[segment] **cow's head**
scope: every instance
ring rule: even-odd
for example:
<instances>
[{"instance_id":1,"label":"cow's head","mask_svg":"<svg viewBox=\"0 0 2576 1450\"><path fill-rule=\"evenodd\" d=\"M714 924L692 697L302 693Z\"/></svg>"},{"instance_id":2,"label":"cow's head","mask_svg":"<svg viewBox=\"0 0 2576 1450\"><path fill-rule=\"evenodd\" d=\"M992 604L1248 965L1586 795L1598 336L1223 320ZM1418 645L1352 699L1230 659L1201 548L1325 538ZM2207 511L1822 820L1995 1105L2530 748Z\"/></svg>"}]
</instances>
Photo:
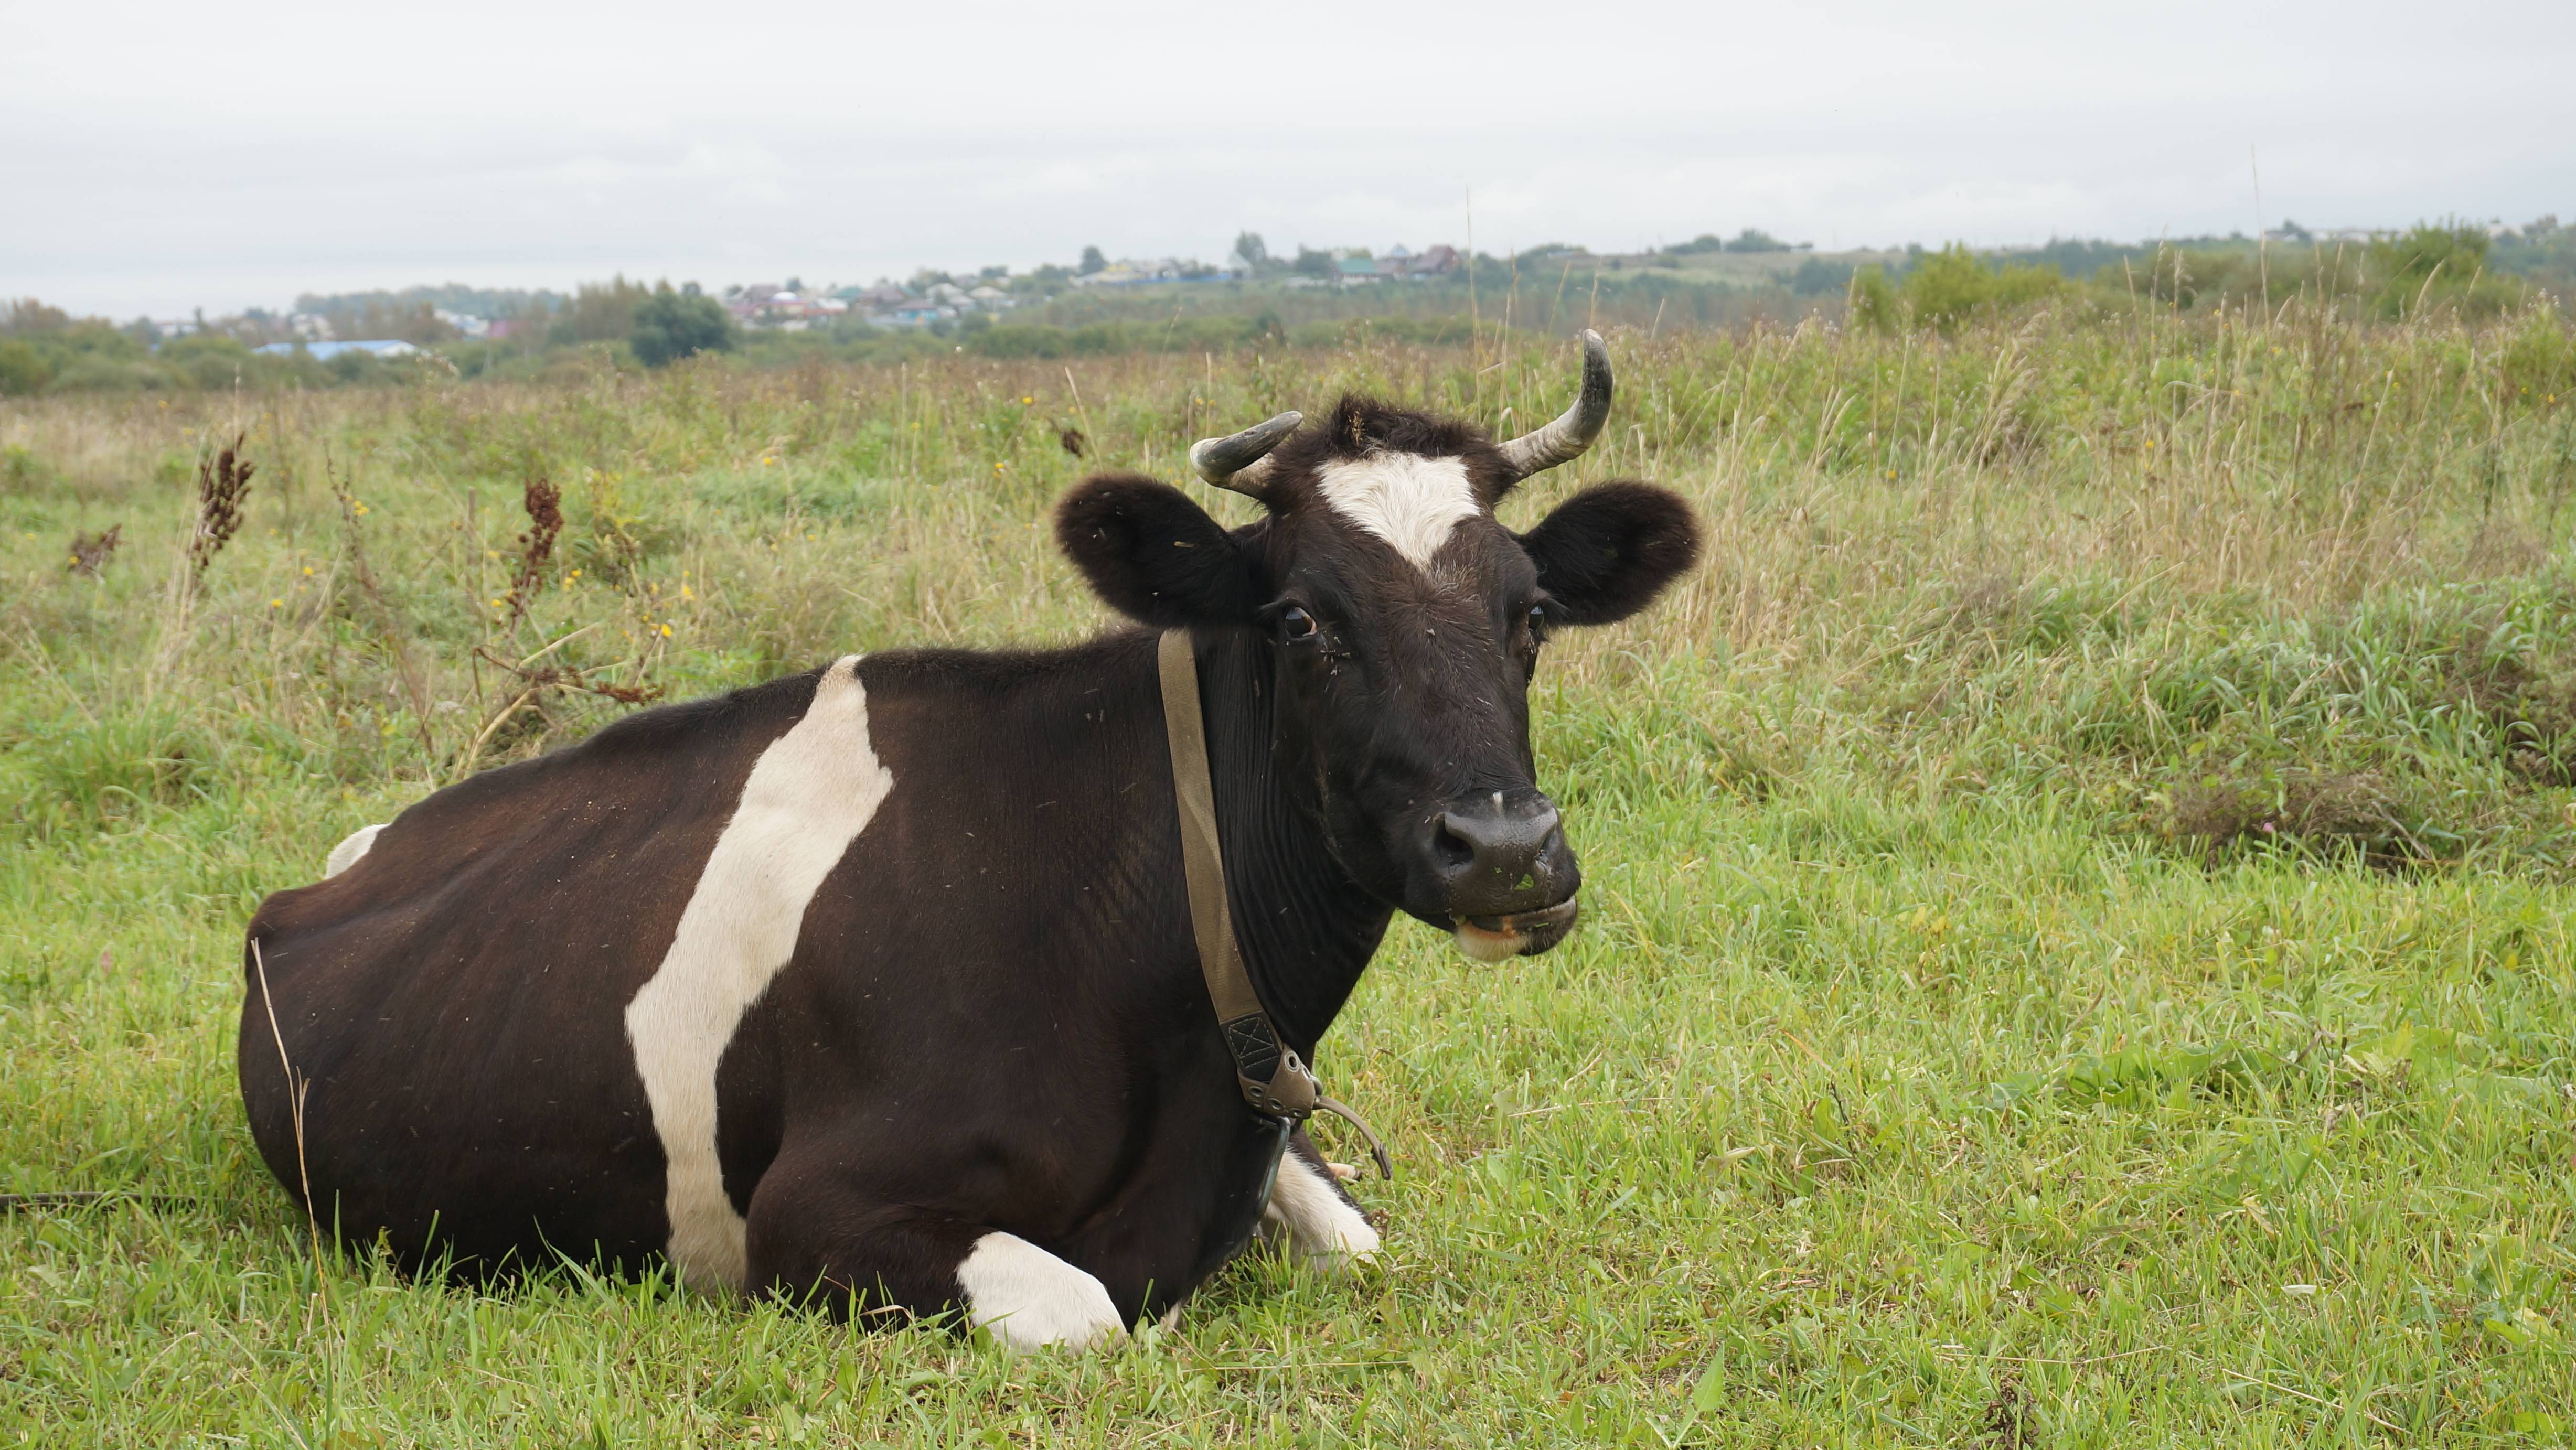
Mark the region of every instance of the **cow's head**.
<instances>
[{"instance_id":1,"label":"cow's head","mask_svg":"<svg viewBox=\"0 0 2576 1450\"><path fill-rule=\"evenodd\" d=\"M1506 529L1494 509L1520 480L1581 454L1607 419L1612 389L1606 347L1587 331L1582 397L1558 420L1500 445L1473 427L1346 396L1320 428L1289 412L1245 432L1197 444L1190 457L1203 479L1261 501L1267 517L1230 533L1174 487L1130 473L1092 476L1065 498L1058 515L1059 542L1111 606L1152 627L1245 627L1265 642L1282 763L1311 780L1339 864L1366 892L1453 935L1465 952L1485 960L1548 950L1574 922L1581 876L1555 806L1536 785L1526 694L1547 635L1558 626L1610 623L1638 611L1697 557L1698 527L1674 494L1640 481L1605 482L1574 495L1525 534Z\"/></svg>"}]
</instances>

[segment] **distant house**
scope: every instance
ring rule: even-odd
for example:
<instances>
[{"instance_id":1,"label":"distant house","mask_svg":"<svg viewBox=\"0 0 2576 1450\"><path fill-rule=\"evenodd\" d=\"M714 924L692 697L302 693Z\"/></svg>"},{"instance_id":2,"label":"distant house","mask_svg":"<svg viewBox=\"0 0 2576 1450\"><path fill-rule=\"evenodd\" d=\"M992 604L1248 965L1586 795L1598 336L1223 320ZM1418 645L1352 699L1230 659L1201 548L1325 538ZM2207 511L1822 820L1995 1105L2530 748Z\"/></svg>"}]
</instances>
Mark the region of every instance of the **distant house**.
<instances>
[{"instance_id":1,"label":"distant house","mask_svg":"<svg viewBox=\"0 0 2576 1450\"><path fill-rule=\"evenodd\" d=\"M1072 285L1083 288L1138 286L1180 280L1208 278L1219 274L1199 263L1186 263L1169 257L1157 259L1120 259L1096 273L1071 278Z\"/></svg>"},{"instance_id":2,"label":"distant house","mask_svg":"<svg viewBox=\"0 0 2576 1450\"><path fill-rule=\"evenodd\" d=\"M290 357L301 351L318 361L326 361L345 353L359 353L386 360L419 356L423 350L409 342L397 340L278 342L257 347L254 351L260 355Z\"/></svg>"},{"instance_id":3,"label":"distant house","mask_svg":"<svg viewBox=\"0 0 2576 1450\"><path fill-rule=\"evenodd\" d=\"M1403 271L1406 276L1416 278L1447 275L1456 271L1461 259L1455 248L1445 244L1437 244L1408 259Z\"/></svg>"},{"instance_id":4,"label":"distant house","mask_svg":"<svg viewBox=\"0 0 2576 1450\"><path fill-rule=\"evenodd\" d=\"M929 298L909 298L881 312L870 316L869 321L877 327L925 328L935 322L956 317L959 310Z\"/></svg>"},{"instance_id":5,"label":"distant house","mask_svg":"<svg viewBox=\"0 0 2576 1450\"><path fill-rule=\"evenodd\" d=\"M1000 289L987 284L976 288L966 294L967 300L980 310L991 311L1006 310L1016 305L1016 301Z\"/></svg>"},{"instance_id":6,"label":"distant house","mask_svg":"<svg viewBox=\"0 0 2576 1450\"><path fill-rule=\"evenodd\" d=\"M1345 257L1338 259L1336 266L1338 279L1342 285L1349 286L1376 283L1386 274L1381 272L1379 263L1375 259L1364 257Z\"/></svg>"}]
</instances>

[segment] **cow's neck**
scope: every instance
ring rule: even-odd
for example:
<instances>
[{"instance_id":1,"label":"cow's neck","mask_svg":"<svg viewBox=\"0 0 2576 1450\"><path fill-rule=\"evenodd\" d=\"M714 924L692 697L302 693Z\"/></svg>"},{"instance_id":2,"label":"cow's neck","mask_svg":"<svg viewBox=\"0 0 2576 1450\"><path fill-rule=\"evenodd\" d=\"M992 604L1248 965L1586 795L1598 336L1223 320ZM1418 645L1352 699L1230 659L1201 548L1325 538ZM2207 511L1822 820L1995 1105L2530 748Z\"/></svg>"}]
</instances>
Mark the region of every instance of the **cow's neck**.
<instances>
[{"instance_id":1,"label":"cow's neck","mask_svg":"<svg viewBox=\"0 0 2576 1450\"><path fill-rule=\"evenodd\" d=\"M1201 680L1221 845L1235 929L1256 989L1283 1037L1311 1061L1317 1041L1343 1006L1382 939L1392 913L1350 881L1330 852L1312 779L1281 768L1275 746L1276 703L1268 653L1259 637L1243 631L1200 636Z\"/></svg>"}]
</instances>

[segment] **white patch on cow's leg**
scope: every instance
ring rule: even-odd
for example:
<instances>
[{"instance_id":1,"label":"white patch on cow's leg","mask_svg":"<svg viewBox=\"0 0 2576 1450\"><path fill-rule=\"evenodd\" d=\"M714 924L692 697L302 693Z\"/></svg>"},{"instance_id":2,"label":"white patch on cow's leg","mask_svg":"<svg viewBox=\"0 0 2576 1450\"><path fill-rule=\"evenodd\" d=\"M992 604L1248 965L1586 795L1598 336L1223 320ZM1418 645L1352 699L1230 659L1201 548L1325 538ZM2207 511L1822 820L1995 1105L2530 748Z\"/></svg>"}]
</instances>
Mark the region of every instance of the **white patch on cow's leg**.
<instances>
[{"instance_id":1,"label":"white patch on cow's leg","mask_svg":"<svg viewBox=\"0 0 2576 1450\"><path fill-rule=\"evenodd\" d=\"M369 853L377 836L385 827L380 823L366 826L346 837L331 850L326 859L325 879L335 877L348 869Z\"/></svg>"},{"instance_id":2,"label":"white patch on cow's leg","mask_svg":"<svg viewBox=\"0 0 2576 1450\"><path fill-rule=\"evenodd\" d=\"M1264 1210L1264 1220L1286 1230L1295 1253L1310 1266L1337 1271L1372 1261L1382 1243L1377 1232L1335 1188L1331 1180L1294 1151L1282 1156L1269 1201Z\"/></svg>"},{"instance_id":3,"label":"white patch on cow's leg","mask_svg":"<svg viewBox=\"0 0 2576 1450\"><path fill-rule=\"evenodd\" d=\"M1318 487L1329 506L1354 525L1382 539L1420 570L1429 570L1433 558L1458 523L1481 514L1462 458L1431 458L1405 453L1387 453L1324 465L1318 472Z\"/></svg>"},{"instance_id":4,"label":"white patch on cow's leg","mask_svg":"<svg viewBox=\"0 0 2576 1450\"><path fill-rule=\"evenodd\" d=\"M999 1341L1018 1350L1063 1345L1081 1349L1125 1335L1125 1327L1104 1285L1096 1277L1014 1235L992 1231L980 1237L956 1271L972 1325L989 1329Z\"/></svg>"},{"instance_id":5,"label":"white patch on cow's leg","mask_svg":"<svg viewBox=\"0 0 2576 1450\"><path fill-rule=\"evenodd\" d=\"M716 1079L719 1062L743 1016L793 955L806 908L825 877L869 822L894 783L870 746L865 696L853 654L824 670L804 716L760 755L699 879L659 968L626 1008L625 1023L667 1162L668 1256L689 1286L706 1291L740 1289L746 1272L745 1223L725 1194L718 1157Z\"/></svg>"}]
</instances>

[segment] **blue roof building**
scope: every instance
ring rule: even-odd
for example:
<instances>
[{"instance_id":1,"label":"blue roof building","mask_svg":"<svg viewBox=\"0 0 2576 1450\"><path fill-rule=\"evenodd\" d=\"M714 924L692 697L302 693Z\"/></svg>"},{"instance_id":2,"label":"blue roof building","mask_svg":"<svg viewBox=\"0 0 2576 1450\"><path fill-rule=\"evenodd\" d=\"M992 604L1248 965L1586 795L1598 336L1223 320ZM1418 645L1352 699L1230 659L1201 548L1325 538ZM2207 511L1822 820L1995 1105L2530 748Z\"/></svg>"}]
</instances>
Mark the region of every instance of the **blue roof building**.
<instances>
[{"instance_id":1,"label":"blue roof building","mask_svg":"<svg viewBox=\"0 0 2576 1450\"><path fill-rule=\"evenodd\" d=\"M257 354L271 356L292 356L301 351L315 359L325 361L346 352L359 352L382 359L393 359L419 355L422 350L412 343L398 340L375 340L371 341L346 341L282 342L263 345L254 350Z\"/></svg>"}]
</instances>

